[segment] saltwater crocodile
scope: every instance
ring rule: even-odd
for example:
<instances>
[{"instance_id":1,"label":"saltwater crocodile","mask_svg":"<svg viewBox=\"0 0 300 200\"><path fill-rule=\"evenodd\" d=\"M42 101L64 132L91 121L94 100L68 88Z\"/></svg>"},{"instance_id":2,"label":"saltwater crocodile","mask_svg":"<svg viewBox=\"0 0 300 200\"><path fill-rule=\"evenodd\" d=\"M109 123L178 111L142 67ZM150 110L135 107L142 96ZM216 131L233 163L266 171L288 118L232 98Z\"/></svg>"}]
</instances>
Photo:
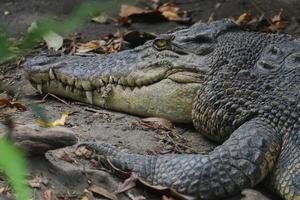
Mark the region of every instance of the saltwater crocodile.
<instances>
[{"instance_id":1,"label":"saltwater crocodile","mask_svg":"<svg viewBox=\"0 0 300 200\"><path fill-rule=\"evenodd\" d=\"M101 57L52 56L39 56L27 62L25 66L29 80L41 92L49 92L112 109L138 115L166 117L176 122L192 122L199 132L212 140L222 144L207 155L140 155L128 153L106 143L81 143L106 156L112 165L121 170L135 172L144 181L156 186L167 187L197 199L218 199L232 195L246 188L253 187L264 180L268 180L268 186L286 200L300 199L300 91L300 41L288 35L267 34L241 30L229 20L220 20L209 24L197 23L189 28L180 29L161 35L137 48Z\"/></svg>"}]
</instances>

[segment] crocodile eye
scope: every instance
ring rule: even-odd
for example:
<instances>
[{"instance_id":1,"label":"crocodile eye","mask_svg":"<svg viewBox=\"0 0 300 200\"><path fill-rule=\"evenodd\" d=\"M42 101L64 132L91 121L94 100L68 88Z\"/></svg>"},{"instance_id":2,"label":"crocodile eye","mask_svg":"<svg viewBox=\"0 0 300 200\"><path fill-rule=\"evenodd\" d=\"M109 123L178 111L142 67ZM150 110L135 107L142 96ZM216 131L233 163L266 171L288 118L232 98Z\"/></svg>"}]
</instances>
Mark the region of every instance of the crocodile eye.
<instances>
[{"instance_id":1,"label":"crocodile eye","mask_svg":"<svg viewBox=\"0 0 300 200\"><path fill-rule=\"evenodd\" d=\"M173 35L163 35L159 37L160 38L155 39L153 43L153 47L157 49L158 50L163 50L167 49L170 45L170 42L175 39L175 36Z\"/></svg>"},{"instance_id":2,"label":"crocodile eye","mask_svg":"<svg viewBox=\"0 0 300 200\"><path fill-rule=\"evenodd\" d=\"M165 49L165 47L166 47L168 42L164 39L157 39L159 40L155 40L154 43L154 47L159 50Z\"/></svg>"}]
</instances>

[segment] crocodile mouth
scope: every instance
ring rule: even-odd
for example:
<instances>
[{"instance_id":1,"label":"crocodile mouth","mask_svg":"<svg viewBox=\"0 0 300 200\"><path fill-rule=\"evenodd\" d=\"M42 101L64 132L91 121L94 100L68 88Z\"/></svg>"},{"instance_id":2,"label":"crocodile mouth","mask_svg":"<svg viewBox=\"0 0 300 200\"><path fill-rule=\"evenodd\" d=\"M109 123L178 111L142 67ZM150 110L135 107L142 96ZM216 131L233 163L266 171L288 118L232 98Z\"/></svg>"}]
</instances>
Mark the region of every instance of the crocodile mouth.
<instances>
[{"instance_id":1,"label":"crocodile mouth","mask_svg":"<svg viewBox=\"0 0 300 200\"><path fill-rule=\"evenodd\" d=\"M109 57L92 56L90 57L68 56L40 56L30 59L25 65L26 77L35 88L41 93L50 93L98 106L114 110L142 116L155 116L167 118L175 122L190 123L191 121L192 106L196 92L204 78L205 72L200 73L194 66L174 65L174 63L167 61L144 60L140 62L137 60L132 64L130 60L120 59L118 64L118 53Z\"/></svg>"}]
</instances>

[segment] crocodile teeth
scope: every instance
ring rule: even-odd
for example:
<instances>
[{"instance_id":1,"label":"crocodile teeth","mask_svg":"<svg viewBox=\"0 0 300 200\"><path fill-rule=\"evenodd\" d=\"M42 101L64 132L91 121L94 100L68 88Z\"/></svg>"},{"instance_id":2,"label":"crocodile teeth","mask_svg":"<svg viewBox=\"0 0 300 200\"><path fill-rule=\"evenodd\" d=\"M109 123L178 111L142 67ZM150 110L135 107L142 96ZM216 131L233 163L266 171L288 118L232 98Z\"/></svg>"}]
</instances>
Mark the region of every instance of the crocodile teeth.
<instances>
[{"instance_id":1,"label":"crocodile teeth","mask_svg":"<svg viewBox=\"0 0 300 200\"><path fill-rule=\"evenodd\" d=\"M104 86L105 84L100 78L99 82L100 86Z\"/></svg>"},{"instance_id":2,"label":"crocodile teeth","mask_svg":"<svg viewBox=\"0 0 300 200\"><path fill-rule=\"evenodd\" d=\"M50 79L53 79L51 80L55 79L55 76L52 68L50 68L49 71L49 75Z\"/></svg>"},{"instance_id":3,"label":"crocodile teeth","mask_svg":"<svg viewBox=\"0 0 300 200\"><path fill-rule=\"evenodd\" d=\"M93 95L91 91L87 91L85 92L86 96L87 99L90 104L93 104Z\"/></svg>"},{"instance_id":4,"label":"crocodile teeth","mask_svg":"<svg viewBox=\"0 0 300 200\"><path fill-rule=\"evenodd\" d=\"M37 89L40 94L44 93L42 91L42 84L37 84Z\"/></svg>"},{"instance_id":5,"label":"crocodile teeth","mask_svg":"<svg viewBox=\"0 0 300 200\"><path fill-rule=\"evenodd\" d=\"M109 79L109 83L113 84L114 82L114 80L112 76L110 76Z\"/></svg>"}]
</instances>

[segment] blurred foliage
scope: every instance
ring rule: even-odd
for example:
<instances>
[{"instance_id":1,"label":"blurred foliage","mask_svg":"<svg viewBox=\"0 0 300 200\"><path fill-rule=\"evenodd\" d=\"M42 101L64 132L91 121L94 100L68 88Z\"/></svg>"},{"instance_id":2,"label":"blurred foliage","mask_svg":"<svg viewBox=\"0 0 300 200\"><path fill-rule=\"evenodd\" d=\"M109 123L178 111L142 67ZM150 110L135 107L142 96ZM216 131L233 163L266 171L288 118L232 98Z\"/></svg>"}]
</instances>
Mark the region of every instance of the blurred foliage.
<instances>
[{"instance_id":1,"label":"blurred foliage","mask_svg":"<svg viewBox=\"0 0 300 200\"><path fill-rule=\"evenodd\" d=\"M5 173L9 178L10 183L13 187L16 194L16 198L20 200L28 200L29 198L30 193L29 189L26 185L25 179L26 168L26 164L25 159L21 151L10 142L9 140L3 138L1 139L0 140L0 169L4 171Z\"/></svg>"},{"instance_id":2,"label":"blurred foliage","mask_svg":"<svg viewBox=\"0 0 300 200\"><path fill-rule=\"evenodd\" d=\"M18 41L10 38L7 32L0 29L0 64L17 57L26 54L27 51L33 48L40 39L46 34L51 31L64 35L76 30L79 27L87 20L96 15L102 12L112 11L117 8L122 4L131 4L137 2L134 0L104 0L99 3L86 3L81 6L71 14L70 18L64 21L57 21L49 19L45 19L38 22L38 26L34 30L27 33L24 38ZM27 172L25 159L23 153L8 140L3 137L0 141L0 170L6 174L15 194L17 199L22 200L28 200L30 195L30 191L26 184L26 178L25 176ZM37 106L33 106L32 109L36 114L44 119L47 119L46 115L41 108Z\"/></svg>"},{"instance_id":3,"label":"blurred foliage","mask_svg":"<svg viewBox=\"0 0 300 200\"><path fill-rule=\"evenodd\" d=\"M6 32L0 30L0 64L4 62L10 58L22 55L35 46L37 41L44 35L51 31L53 31L62 35L65 35L74 31L83 24L86 20L90 19L100 13L114 10L123 4L131 4L136 2L136 0L107 0L105 1L101 1L101 3L94 2L92 3L86 3L82 5L72 13L68 19L64 21L59 21L51 19L44 19L39 21L37 26L34 30L29 32L22 40L16 43L11 40Z\"/></svg>"}]
</instances>

